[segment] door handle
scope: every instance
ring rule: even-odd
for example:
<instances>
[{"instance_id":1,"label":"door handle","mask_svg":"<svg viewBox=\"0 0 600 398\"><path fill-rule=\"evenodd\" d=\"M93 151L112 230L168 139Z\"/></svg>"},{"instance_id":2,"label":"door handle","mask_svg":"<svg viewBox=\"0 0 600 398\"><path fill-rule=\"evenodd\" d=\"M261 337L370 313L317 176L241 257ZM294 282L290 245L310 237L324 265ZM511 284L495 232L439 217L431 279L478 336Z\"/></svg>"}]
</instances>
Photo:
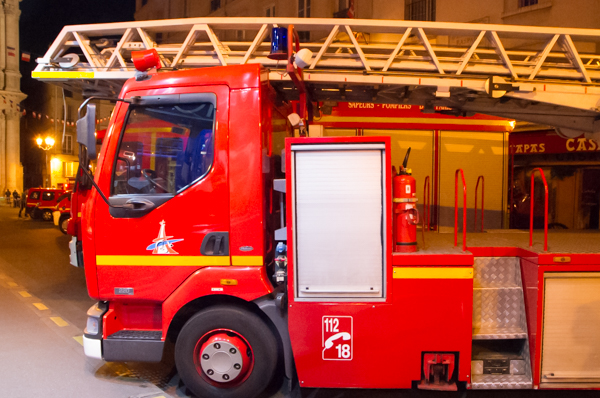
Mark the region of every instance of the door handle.
<instances>
[{"instance_id":1,"label":"door handle","mask_svg":"<svg viewBox=\"0 0 600 398\"><path fill-rule=\"evenodd\" d=\"M126 202L123 206L125 208L132 210L146 210L146 209L154 207L154 203L148 200L140 198L134 198L136 199L131 199Z\"/></svg>"}]
</instances>

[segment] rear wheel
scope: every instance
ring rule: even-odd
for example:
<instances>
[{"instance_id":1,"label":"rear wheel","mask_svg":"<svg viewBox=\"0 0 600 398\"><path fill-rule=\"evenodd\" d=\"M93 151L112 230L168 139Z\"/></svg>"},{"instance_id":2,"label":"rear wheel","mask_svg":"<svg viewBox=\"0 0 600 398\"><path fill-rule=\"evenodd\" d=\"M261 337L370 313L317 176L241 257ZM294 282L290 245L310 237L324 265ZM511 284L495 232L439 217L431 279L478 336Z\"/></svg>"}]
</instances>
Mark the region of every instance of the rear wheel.
<instances>
[{"instance_id":1,"label":"rear wheel","mask_svg":"<svg viewBox=\"0 0 600 398\"><path fill-rule=\"evenodd\" d=\"M276 372L277 360L277 341L268 326L256 315L240 308L229 306L214 306L197 314L188 321L179 334L175 348L175 359L177 368L181 378L189 389L199 397L230 398L253 398L262 392L271 382Z\"/></svg>"},{"instance_id":2,"label":"rear wheel","mask_svg":"<svg viewBox=\"0 0 600 398\"><path fill-rule=\"evenodd\" d=\"M40 217L39 210L37 208L33 208L30 213L31 218L34 219L39 219Z\"/></svg>"},{"instance_id":3,"label":"rear wheel","mask_svg":"<svg viewBox=\"0 0 600 398\"><path fill-rule=\"evenodd\" d=\"M50 210L44 210L42 213L42 219L45 221L51 221L53 218L52 211Z\"/></svg>"}]
</instances>

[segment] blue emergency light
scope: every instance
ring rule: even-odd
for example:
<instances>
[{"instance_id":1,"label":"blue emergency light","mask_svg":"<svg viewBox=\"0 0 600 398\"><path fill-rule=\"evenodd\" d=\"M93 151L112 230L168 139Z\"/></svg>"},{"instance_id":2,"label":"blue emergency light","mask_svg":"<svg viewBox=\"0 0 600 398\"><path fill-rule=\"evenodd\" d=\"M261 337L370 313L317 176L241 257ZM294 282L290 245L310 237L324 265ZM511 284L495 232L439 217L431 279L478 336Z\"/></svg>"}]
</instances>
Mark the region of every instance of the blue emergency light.
<instances>
[{"instance_id":1,"label":"blue emergency light","mask_svg":"<svg viewBox=\"0 0 600 398\"><path fill-rule=\"evenodd\" d=\"M281 27L273 27L271 34L271 51L267 58L277 60L283 60L287 59L288 53L288 45L287 36L288 32L287 28Z\"/></svg>"}]
</instances>

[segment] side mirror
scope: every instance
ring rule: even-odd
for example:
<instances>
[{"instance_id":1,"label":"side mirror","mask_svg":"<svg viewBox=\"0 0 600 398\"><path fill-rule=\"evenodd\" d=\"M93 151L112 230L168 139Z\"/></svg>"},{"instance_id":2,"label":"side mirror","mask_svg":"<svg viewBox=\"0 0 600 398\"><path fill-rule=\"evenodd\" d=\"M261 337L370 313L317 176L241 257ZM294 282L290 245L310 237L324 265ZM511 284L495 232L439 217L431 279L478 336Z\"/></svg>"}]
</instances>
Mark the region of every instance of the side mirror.
<instances>
[{"instance_id":1,"label":"side mirror","mask_svg":"<svg viewBox=\"0 0 600 398\"><path fill-rule=\"evenodd\" d=\"M86 147L88 160L95 160L97 156L96 151L96 138L95 134L96 122L96 104L90 103L87 106L87 110L86 115L77 121L77 142Z\"/></svg>"}]
</instances>

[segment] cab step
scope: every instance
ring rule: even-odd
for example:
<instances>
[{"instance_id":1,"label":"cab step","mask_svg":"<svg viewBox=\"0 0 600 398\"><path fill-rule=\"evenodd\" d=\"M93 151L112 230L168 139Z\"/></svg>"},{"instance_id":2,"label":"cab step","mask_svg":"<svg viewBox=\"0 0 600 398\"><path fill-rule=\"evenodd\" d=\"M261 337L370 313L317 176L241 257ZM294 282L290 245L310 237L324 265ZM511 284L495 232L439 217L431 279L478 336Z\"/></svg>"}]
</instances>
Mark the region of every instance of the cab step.
<instances>
[{"instance_id":1,"label":"cab step","mask_svg":"<svg viewBox=\"0 0 600 398\"><path fill-rule=\"evenodd\" d=\"M145 362L160 362L163 354L164 342L162 339L162 330L121 330L103 339L103 357L105 361L122 361Z\"/></svg>"}]
</instances>

